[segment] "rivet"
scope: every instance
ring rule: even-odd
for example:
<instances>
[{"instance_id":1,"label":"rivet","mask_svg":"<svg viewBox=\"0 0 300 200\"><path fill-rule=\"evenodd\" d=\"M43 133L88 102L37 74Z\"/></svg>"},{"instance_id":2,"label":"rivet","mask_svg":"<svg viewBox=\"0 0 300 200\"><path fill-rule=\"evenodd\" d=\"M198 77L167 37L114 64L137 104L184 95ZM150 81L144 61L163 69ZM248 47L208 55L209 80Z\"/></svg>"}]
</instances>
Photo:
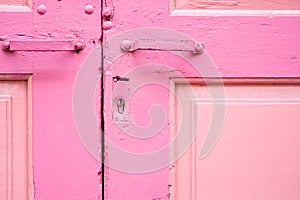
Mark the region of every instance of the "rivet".
<instances>
[{"instance_id":1,"label":"rivet","mask_svg":"<svg viewBox=\"0 0 300 200\"><path fill-rule=\"evenodd\" d=\"M109 18L113 15L113 11L111 9L107 8L106 7L103 11L102 15L104 16L102 17Z\"/></svg>"},{"instance_id":2,"label":"rivet","mask_svg":"<svg viewBox=\"0 0 300 200\"><path fill-rule=\"evenodd\" d=\"M94 11L94 7L91 5L89 4L85 6L85 13L89 15L93 13Z\"/></svg>"},{"instance_id":3,"label":"rivet","mask_svg":"<svg viewBox=\"0 0 300 200\"><path fill-rule=\"evenodd\" d=\"M193 53L198 54L202 54L204 51L204 45L202 44L197 42L196 44L195 42L195 52Z\"/></svg>"},{"instance_id":4,"label":"rivet","mask_svg":"<svg viewBox=\"0 0 300 200\"><path fill-rule=\"evenodd\" d=\"M38 4L37 10L38 14L43 15L47 12L47 8L44 4L40 4L39 6Z\"/></svg>"},{"instance_id":5,"label":"rivet","mask_svg":"<svg viewBox=\"0 0 300 200\"><path fill-rule=\"evenodd\" d=\"M113 23L110 21L104 21L103 24L103 29L106 30L111 29L113 27Z\"/></svg>"},{"instance_id":6,"label":"rivet","mask_svg":"<svg viewBox=\"0 0 300 200\"><path fill-rule=\"evenodd\" d=\"M74 44L74 48L76 51L80 51L84 49L85 47L85 42L83 40L79 39L75 40L73 44Z\"/></svg>"},{"instance_id":7,"label":"rivet","mask_svg":"<svg viewBox=\"0 0 300 200\"><path fill-rule=\"evenodd\" d=\"M121 50L125 52L129 52L133 47L133 41L129 40L123 40L121 43Z\"/></svg>"},{"instance_id":8,"label":"rivet","mask_svg":"<svg viewBox=\"0 0 300 200\"><path fill-rule=\"evenodd\" d=\"M2 49L5 51L9 51L10 49L10 42L8 41L4 41L2 45Z\"/></svg>"}]
</instances>

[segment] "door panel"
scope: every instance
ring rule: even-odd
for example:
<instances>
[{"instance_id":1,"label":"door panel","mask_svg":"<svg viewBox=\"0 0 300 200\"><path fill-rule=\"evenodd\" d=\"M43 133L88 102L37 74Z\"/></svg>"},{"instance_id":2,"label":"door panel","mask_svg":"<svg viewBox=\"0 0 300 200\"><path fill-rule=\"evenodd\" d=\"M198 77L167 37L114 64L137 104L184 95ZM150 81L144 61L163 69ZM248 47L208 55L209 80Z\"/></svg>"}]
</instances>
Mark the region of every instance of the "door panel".
<instances>
[{"instance_id":1,"label":"door panel","mask_svg":"<svg viewBox=\"0 0 300 200\"><path fill-rule=\"evenodd\" d=\"M30 103L31 100L29 94L30 89L27 81L0 81L0 107L1 111L0 126L1 127L0 132L1 142L0 147L1 151L1 173L0 171L1 179L1 200L29 199L33 199L32 158L31 124L30 114L31 110Z\"/></svg>"},{"instance_id":2,"label":"door panel","mask_svg":"<svg viewBox=\"0 0 300 200\"><path fill-rule=\"evenodd\" d=\"M200 159L200 153L204 139L208 137L207 132L212 125L212 104L220 104L212 98L206 85L193 85L196 99L190 94L189 85L176 84L176 94L184 116L188 116L187 122L192 120L192 124L181 124L177 126L178 135L182 130L186 134L191 134L196 129L195 141L191 147L176 163L173 175L174 183L174 192L171 199L281 199L285 198L299 200L299 191L300 159L299 155L300 129L299 123L300 117L300 92L299 81L287 80L289 85L280 85L278 79L274 81L266 79L263 85L257 85L257 80L253 79L248 82L244 80L237 84L237 80L230 80L225 86L226 98L225 102L226 114L221 136L214 149L206 158ZM177 116L177 125L182 120Z\"/></svg>"},{"instance_id":3,"label":"door panel","mask_svg":"<svg viewBox=\"0 0 300 200\"><path fill-rule=\"evenodd\" d=\"M194 6L188 8L183 5L178 7L173 3L181 1L167 1L163 0L151 1L143 1L133 0L129 2L122 0L106 0L103 8L113 10L113 16L104 21L113 25L104 32L106 42L121 37L122 32L149 27L168 29L183 34L195 41L203 42L205 46L205 51L210 57L216 68L219 77L242 77L246 78L265 77L299 77L300 73L299 66L299 56L300 48L297 44L300 35L299 16L295 10L284 13L274 11L258 13L245 11L246 13L233 11L229 11L225 8L204 13ZM125 151L137 153L151 153L171 144L170 137L170 132L173 128L172 123L172 108L169 99L173 91L171 86L163 89L155 85L175 77L202 78L215 77L210 73L207 63L198 62L198 66L202 73L197 72L192 64L199 57L186 53L187 60L181 58L181 53L161 51L156 49L140 50L124 53L115 60L110 58L111 52L119 51L122 43L116 42L112 49L104 49L105 61L107 65L105 69L104 101L105 109L105 132L106 138ZM107 166L105 173L106 177L106 199L169 199L174 191L173 181L169 182L168 175L176 163L170 162L170 166L149 172L140 174L125 173ZM157 74L157 79L152 79L147 87L143 85L131 96L127 96L128 101L126 111L132 121L144 128L151 124L151 107L160 104L166 114L156 114L157 118L164 116L160 121L165 122L156 135L150 138L132 138L129 133L116 122L113 115L116 108L115 99L126 93L130 94L138 80L148 81L153 74ZM148 64L152 64L153 72L137 74L127 82L113 82L113 77L128 77L138 68ZM139 162L126 158L134 167L146 162L150 165L158 160L167 160L169 155L163 155L160 159L150 159ZM138 44L139 38L143 42L148 40L155 43L155 37L149 37L136 33L135 38ZM170 34L161 33L158 29L156 38L159 42L162 37L169 36L168 42L176 39ZM120 83L124 84L122 94L115 91L116 85ZM162 70L155 64L161 64L169 67L174 70ZM106 159L108 160L116 154L106 151ZM176 189L180 190L189 189L188 184ZM140 136L145 136L147 131L140 131ZM283 111L286 107L279 107L277 111ZM274 160L265 162L267 167ZM181 178L177 181L183 183L185 179ZM260 113L268 108L260 108ZM271 142L277 144L278 138ZM126 159L119 155L119 160ZM246 149L247 154L251 149ZM274 90L274 94L280 90ZM270 151L263 154L266 156ZM291 153L297 151L292 149ZM218 189L214 193L218 193Z\"/></svg>"},{"instance_id":4,"label":"door panel","mask_svg":"<svg viewBox=\"0 0 300 200\"><path fill-rule=\"evenodd\" d=\"M44 0L40 1L28 0L28 6L6 5L15 1L1 1L0 10L0 56L0 74L32 75L32 127L34 178L35 189L33 197L37 200L43 200L62 199L66 200L81 199L101 199L101 190L98 186L102 184L101 174L101 166L98 160L88 153L80 139L73 120L72 99L77 76L80 72L81 66L93 50L100 46L101 30L101 1L96 0L86 1L76 1L66 0L58 1ZM15 51L2 50L2 45L9 41L18 42L19 49ZM79 52L71 49L76 45L69 42L78 39L84 41L85 46L83 50ZM95 66L95 73L98 73L99 66ZM100 147L100 135L98 143Z\"/></svg>"},{"instance_id":5,"label":"door panel","mask_svg":"<svg viewBox=\"0 0 300 200\"><path fill-rule=\"evenodd\" d=\"M288 0L284 1L280 0L265 0L261 1L255 0L243 0L238 2L234 1L226 0L172 0L176 6L175 9L192 10L215 10L215 12L218 12L218 10L299 10L300 8L300 2L297 0Z\"/></svg>"},{"instance_id":6,"label":"door panel","mask_svg":"<svg viewBox=\"0 0 300 200\"><path fill-rule=\"evenodd\" d=\"M1 130L0 128L1 143L1 147L0 145L1 151L0 157L1 163L1 167L0 172L1 180L0 185L2 193L1 194L0 199L6 200L11 198L9 197L11 189L9 186L11 181L10 171L11 167L8 167L11 153L11 152L7 150L9 149L8 144L11 144L10 139L11 141L11 132L9 125L11 120L10 117L9 108L10 98L8 97L4 98L4 96L2 96L0 102L0 111L1 115L0 122Z\"/></svg>"}]
</instances>

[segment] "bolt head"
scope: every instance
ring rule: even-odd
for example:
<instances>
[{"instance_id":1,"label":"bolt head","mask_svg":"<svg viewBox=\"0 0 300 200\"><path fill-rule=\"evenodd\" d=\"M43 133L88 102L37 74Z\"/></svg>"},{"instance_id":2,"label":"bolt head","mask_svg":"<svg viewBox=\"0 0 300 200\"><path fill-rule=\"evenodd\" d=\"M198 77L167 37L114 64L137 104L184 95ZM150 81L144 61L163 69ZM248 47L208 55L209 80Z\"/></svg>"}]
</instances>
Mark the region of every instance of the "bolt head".
<instances>
[{"instance_id":1,"label":"bolt head","mask_svg":"<svg viewBox=\"0 0 300 200\"><path fill-rule=\"evenodd\" d=\"M104 21L103 24L103 28L104 30L108 30L112 28L113 27L113 23L110 21Z\"/></svg>"},{"instance_id":2,"label":"bolt head","mask_svg":"<svg viewBox=\"0 0 300 200\"><path fill-rule=\"evenodd\" d=\"M83 50L85 47L85 42L82 40L76 40L74 43L74 49L77 51Z\"/></svg>"},{"instance_id":3,"label":"bolt head","mask_svg":"<svg viewBox=\"0 0 300 200\"><path fill-rule=\"evenodd\" d=\"M107 8L105 8L102 13L103 17L108 18L112 17L113 13L113 11L111 9Z\"/></svg>"},{"instance_id":4,"label":"bolt head","mask_svg":"<svg viewBox=\"0 0 300 200\"><path fill-rule=\"evenodd\" d=\"M43 15L47 12L47 8L44 4L40 4L39 6L38 4L37 10L38 14Z\"/></svg>"},{"instance_id":5,"label":"bolt head","mask_svg":"<svg viewBox=\"0 0 300 200\"><path fill-rule=\"evenodd\" d=\"M93 13L94 11L94 7L91 5L89 4L85 6L85 13L89 15Z\"/></svg>"},{"instance_id":6,"label":"bolt head","mask_svg":"<svg viewBox=\"0 0 300 200\"><path fill-rule=\"evenodd\" d=\"M10 42L8 41L4 41L2 45L2 49L5 51L9 51L10 49Z\"/></svg>"},{"instance_id":7,"label":"bolt head","mask_svg":"<svg viewBox=\"0 0 300 200\"><path fill-rule=\"evenodd\" d=\"M204 51L204 45L200 43L195 43L195 52L193 53L198 54L202 54Z\"/></svg>"},{"instance_id":8,"label":"bolt head","mask_svg":"<svg viewBox=\"0 0 300 200\"><path fill-rule=\"evenodd\" d=\"M125 52L128 52L132 49L133 45L133 41L129 40L123 40L121 43L121 50Z\"/></svg>"}]
</instances>

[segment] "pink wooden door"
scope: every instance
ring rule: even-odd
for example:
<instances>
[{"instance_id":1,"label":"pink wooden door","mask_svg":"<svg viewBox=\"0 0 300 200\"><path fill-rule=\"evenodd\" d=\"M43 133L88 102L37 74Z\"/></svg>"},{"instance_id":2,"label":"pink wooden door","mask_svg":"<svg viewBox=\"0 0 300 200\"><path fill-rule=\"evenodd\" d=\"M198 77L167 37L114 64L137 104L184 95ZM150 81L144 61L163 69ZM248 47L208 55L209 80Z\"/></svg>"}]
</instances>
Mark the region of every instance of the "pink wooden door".
<instances>
[{"instance_id":1,"label":"pink wooden door","mask_svg":"<svg viewBox=\"0 0 300 200\"><path fill-rule=\"evenodd\" d=\"M225 199L299 199L299 142L299 83L292 78L299 77L299 41L300 31L299 6L298 1L199 1L195 0L143 1L105 0L104 11L108 14L104 21L104 84L105 170L105 199L145 199L158 200L175 199L180 200ZM207 100L207 104L191 107L191 105L201 99ZM220 78L232 78L233 83L224 85ZM196 81L208 83L210 93ZM215 78L219 84L209 82L211 78ZM194 128L195 124L199 126L200 133ZM220 109L211 110L211 104ZM199 109L197 117L192 113ZM194 138L193 131L200 137ZM283 76L287 80L277 80ZM204 53L202 47L201 42L205 47ZM192 91L192 97L187 93Z\"/></svg>"},{"instance_id":2,"label":"pink wooden door","mask_svg":"<svg viewBox=\"0 0 300 200\"><path fill-rule=\"evenodd\" d=\"M177 86L172 79L177 78L184 84L195 78L207 81L209 77L236 77L239 81L235 87L221 87L221 93L213 93L222 99L228 90L231 99L248 98L262 99L263 103L274 105L269 100L274 98L297 99L298 84L291 79L300 75L299 64L299 5L296 0L287 2L272 1L262 4L252 1L237 2L229 1L150 1L100 0L80 1L60 0L56 1L42 0L0 0L0 45L0 77L8 81L22 81L27 83L29 105L23 105L23 110L28 110L27 121L28 138L18 138L20 143L12 149L20 149L27 143L29 151L23 156L13 154L11 159L26 163L16 173L20 180L19 191L29 194L19 198L20 193L9 195L15 185L10 186L7 176L3 176L6 166L1 165L1 188L7 188L1 199L32 199L32 192L36 200L69 199L152 199L170 199L227 198L237 186L241 191L236 195L263 199L271 196L270 190L276 190L275 197L297 197L295 190L299 184L291 174L298 174L299 164L297 157L287 157L283 164L279 164L278 158L268 157L271 153L287 152L291 154L297 152L297 103L277 105L274 110L258 106L261 116L252 122L263 129L249 129L244 136L249 139L241 154L230 154L230 148L237 148L243 138L235 137L236 128L242 126L246 117L253 116L255 106L246 106L246 112L241 112L242 108L229 105L229 117L223 112L216 116L224 117L227 128L222 129L222 137L211 137L214 142L219 139L215 146L213 142L205 143L210 154L198 162L196 155L204 148L194 151L190 147L192 137L183 133L175 143L172 138L179 125L176 116L184 116L174 103L189 100L184 92L180 97ZM249 156L249 166L257 165L257 169L263 165L269 174L257 172L250 176L251 169L245 167L242 156L250 154L250 146L254 145L250 137L252 132L257 132L254 136L260 139L261 130L279 125L289 115L293 120L278 128L287 130L288 138L280 139L280 134L273 137L271 132L266 132L271 138L270 144L263 138L257 149L262 149L265 143L269 148L258 158ZM254 91L255 80L244 86L245 78L272 78L287 77L289 88L277 83L275 79L267 84L270 92L264 92L265 87ZM1 138L8 136L7 121L1 114ZM197 98L204 97L203 87L190 87ZM266 124L260 122L277 111L283 114L274 118ZM214 186L213 180L224 181L228 177L233 177L227 186L223 181ZM224 173L218 171L219 177L215 178L219 165L224 166ZM270 185L263 191L259 179ZM1 160L8 158L8 152L1 151ZM6 112L7 103L1 103L1 113ZM199 114L208 114L207 108L200 107ZM192 162L199 163L200 167L188 168ZM245 90L234 92L241 84ZM196 144L204 142L200 139L192 147L200 148ZM226 191L222 197L216 196L221 191ZM230 163L224 161L227 152ZM239 176L244 184L238 186ZM183 158L183 171L179 157ZM270 168L277 163L280 168ZM229 146L226 139L233 140ZM103 166L98 162L104 158ZM252 190L247 190L247 186L253 186ZM189 184L179 185L186 180ZM103 135L99 128L105 129ZM279 151L274 146L282 147ZM231 122L237 120L237 125Z\"/></svg>"},{"instance_id":3,"label":"pink wooden door","mask_svg":"<svg viewBox=\"0 0 300 200\"><path fill-rule=\"evenodd\" d=\"M98 160L94 158L86 151L78 135L73 118L72 100L74 85L81 66L90 53L98 46L101 35L101 2L97 0L83 1L60 0L56 1L48 0L0 0L0 7L0 131L1 135L0 150L0 200L48 200L101 199L101 176L101 166ZM27 104L24 97L26 90L31 91L26 93ZM94 73L98 73L97 67Z\"/></svg>"}]
</instances>

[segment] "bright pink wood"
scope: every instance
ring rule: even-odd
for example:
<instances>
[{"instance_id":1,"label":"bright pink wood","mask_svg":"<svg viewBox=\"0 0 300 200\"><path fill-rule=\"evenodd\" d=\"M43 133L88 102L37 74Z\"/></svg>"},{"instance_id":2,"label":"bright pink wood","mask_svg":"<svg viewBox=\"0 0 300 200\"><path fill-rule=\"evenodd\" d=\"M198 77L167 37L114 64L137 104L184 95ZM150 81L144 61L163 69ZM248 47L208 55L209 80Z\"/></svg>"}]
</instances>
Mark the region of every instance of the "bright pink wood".
<instances>
[{"instance_id":1,"label":"bright pink wood","mask_svg":"<svg viewBox=\"0 0 300 200\"><path fill-rule=\"evenodd\" d=\"M0 21L1 27L0 40L1 46L4 39L70 39L79 38L86 41L86 47L81 53L71 52L17 52L11 53L0 50L0 74L32 74L32 116L33 120L32 127L34 179L34 194L36 200L45 200L62 199L66 200L83 199L101 199L101 191L100 187L101 181L101 167L98 161L93 158L86 150L79 138L73 121L72 102L72 93L77 74L82 64L86 58L95 47L99 45L99 39L101 36L101 22L100 1L96 0L92 0L88 2L95 7L95 12L90 15L85 14L86 1L75 1L66 0L58 1L47 0L43 1L33 1L33 10L25 12L8 11L0 11ZM39 15L36 10L40 3L44 3L48 11L43 15Z\"/></svg>"},{"instance_id":2,"label":"bright pink wood","mask_svg":"<svg viewBox=\"0 0 300 200\"><path fill-rule=\"evenodd\" d=\"M175 1L175 9L181 9L192 10L196 9L213 10L299 10L300 8L300 1L296 0L244 0L240 1L226 0L173 0L171 1Z\"/></svg>"},{"instance_id":3,"label":"bright pink wood","mask_svg":"<svg viewBox=\"0 0 300 200\"><path fill-rule=\"evenodd\" d=\"M104 32L106 40L124 31L136 28L151 27L167 28L185 34L198 41L204 42L207 51L215 63L222 77L300 77L299 65L300 49L299 43L300 29L300 18L296 16L281 17L251 16L246 17L238 16L234 17L210 16L170 16L169 1L162 0L156 1L147 1L131 0L130 2L122 0L107 0L107 7L114 10L114 16L112 20L113 28ZM144 52L140 51L125 56L110 66L106 74L105 97L106 133L109 138L125 149L133 151L150 151L166 145L169 140L169 129L167 125L158 136L147 140L136 140L125 136L112 122L111 107L113 95L113 89L112 77L118 75L122 76L135 67L143 64L154 63L164 64L184 73L188 77L200 77L186 62L176 56L162 52ZM169 191L173 190L172 186L168 187L168 179L169 169L165 168L156 172L139 175L118 172L107 168L106 175L106 199L168 199ZM156 86L147 86L144 91L142 87L131 100L133 105L130 111L136 122L144 125L150 123L148 113L151 106L156 103L161 103L168 111L169 107L168 91ZM139 78L147 78L146 74Z\"/></svg>"},{"instance_id":4,"label":"bright pink wood","mask_svg":"<svg viewBox=\"0 0 300 200\"><path fill-rule=\"evenodd\" d=\"M78 137L73 123L72 102L72 92L75 79L80 67L90 52L98 46L101 35L100 1L92 0L88 2L95 7L95 12L90 15L85 14L84 9L87 2L83 1L74 2L69 0L55 1L46 0L42 2L34 1L34 10L27 12L0 12L1 32L1 40L8 38L54 38L58 39L81 38L87 42L87 48L78 54L70 52L23 52L7 53L0 50L0 73L33 73L32 81L33 87L33 154L35 189L35 200L70 199L99 199L101 195L100 185L101 180L97 173L101 174L99 163L89 155ZM300 75L299 64L299 29L300 19L296 16L278 17L182 17L169 15L169 1L162 0L156 1L144 1L106 0L105 6L115 11L112 21L112 29L105 31L105 39L109 38L126 30L130 30L134 28L155 27L167 28L178 31L205 43L207 50L216 64L222 76L253 77L258 76L291 77ZM157 172L144 175L135 175L117 172L113 170L107 170L106 179L107 199L168 199L168 176L169 172L167 168ZM186 76L200 76L188 68L188 63L174 56L170 56L166 53L146 53L141 52L121 58L119 63L112 65L107 73L112 76L124 74L130 69L138 64L143 64L155 61L168 65L185 72ZM146 108L150 107L150 101L158 102L168 108L168 96L166 91L153 88L155 99L147 99L146 92L141 92L142 100L148 103L145 107L139 106L140 98L133 98L137 103L133 114L141 124L149 122ZM160 137L137 145L131 140L123 140L124 146L135 148L141 147L146 151L168 144L169 135L167 126ZM107 76L106 92L106 106L110 105L112 96L111 77ZM36 14L36 8L39 3L44 3L48 9L45 15ZM107 118L106 123L110 122L112 110L107 107L105 114ZM112 133L118 135L114 128L108 125L106 130L108 134Z\"/></svg>"}]
</instances>

